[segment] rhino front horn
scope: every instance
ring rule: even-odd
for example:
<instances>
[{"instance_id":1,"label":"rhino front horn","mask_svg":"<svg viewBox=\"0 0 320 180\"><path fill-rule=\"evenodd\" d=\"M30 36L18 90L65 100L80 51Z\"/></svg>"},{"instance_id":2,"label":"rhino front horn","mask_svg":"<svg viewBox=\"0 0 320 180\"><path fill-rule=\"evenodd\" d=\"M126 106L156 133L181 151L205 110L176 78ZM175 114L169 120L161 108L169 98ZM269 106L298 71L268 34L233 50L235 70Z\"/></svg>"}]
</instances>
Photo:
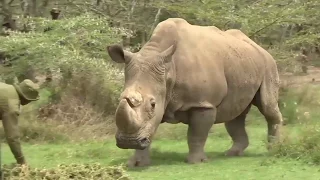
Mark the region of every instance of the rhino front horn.
<instances>
[{"instance_id":1,"label":"rhino front horn","mask_svg":"<svg viewBox=\"0 0 320 180\"><path fill-rule=\"evenodd\" d=\"M137 132L140 127L140 125L138 122L137 114L130 106L127 100L126 99L122 99L120 102L116 112L115 119L116 117L116 124L119 129L120 130L126 133L133 133Z\"/></svg>"}]
</instances>

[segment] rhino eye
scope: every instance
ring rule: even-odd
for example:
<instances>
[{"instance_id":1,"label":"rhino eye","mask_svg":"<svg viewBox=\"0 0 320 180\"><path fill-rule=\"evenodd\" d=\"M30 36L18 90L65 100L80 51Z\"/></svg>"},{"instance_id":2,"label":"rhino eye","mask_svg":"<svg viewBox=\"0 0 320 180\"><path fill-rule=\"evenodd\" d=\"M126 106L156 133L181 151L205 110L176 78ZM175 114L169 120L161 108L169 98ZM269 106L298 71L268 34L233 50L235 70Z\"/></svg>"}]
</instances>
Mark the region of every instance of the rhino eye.
<instances>
[{"instance_id":1,"label":"rhino eye","mask_svg":"<svg viewBox=\"0 0 320 180\"><path fill-rule=\"evenodd\" d=\"M155 108L155 102L151 102L151 107L154 108Z\"/></svg>"},{"instance_id":2,"label":"rhino eye","mask_svg":"<svg viewBox=\"0 0 320 180\"><path fill-rule=\"evenodd\" d=\"M150 102L150 104L153 110L155 107L156 103L154 99L151 99Z\"/></svg>"}]
</instances>

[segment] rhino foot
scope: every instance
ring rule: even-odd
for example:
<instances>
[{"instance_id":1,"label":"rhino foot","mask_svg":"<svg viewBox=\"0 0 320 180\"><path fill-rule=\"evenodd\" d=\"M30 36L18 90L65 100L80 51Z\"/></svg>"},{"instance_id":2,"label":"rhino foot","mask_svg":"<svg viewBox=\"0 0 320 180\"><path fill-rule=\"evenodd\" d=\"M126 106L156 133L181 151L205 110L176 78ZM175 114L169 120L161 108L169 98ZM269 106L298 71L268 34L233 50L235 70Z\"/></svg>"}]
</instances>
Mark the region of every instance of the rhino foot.
<instances>
[{"instance_id":1,"label":"rhino foot","mask_svg":"<svg viewBox=\"0 0 320 180\"><path fill-rule=\"evenodd\" d=\"M149 166L151 163L150 157L140 156L134 155L133 157L129 159L127 163L127 167L131 168L134 167L140 167Z\"/></svg>"},{"instance_id":2,"label":"rhino foot","mask_svg":"<svg viewBox=\"0 0 320 180\"><path fill-rule=\"evenodd\" d=\"M199 153L195 154L189 154L187 159L187 163L192 164L200 163L203 162L207 162L208 159L206 155L204 154L206 153Z\"/></svg>"},{"instance_id":3,"label":"rhino foot","mask_svg":"<svg viewBox=\"0 0 320 180\"><path fill-rule=\"evenodd\" d=\"M228 156L242 156L244 154L243 150L233 149L228 149L230 150L226 151L225 155Z\"/></svg>"}]
</instances>

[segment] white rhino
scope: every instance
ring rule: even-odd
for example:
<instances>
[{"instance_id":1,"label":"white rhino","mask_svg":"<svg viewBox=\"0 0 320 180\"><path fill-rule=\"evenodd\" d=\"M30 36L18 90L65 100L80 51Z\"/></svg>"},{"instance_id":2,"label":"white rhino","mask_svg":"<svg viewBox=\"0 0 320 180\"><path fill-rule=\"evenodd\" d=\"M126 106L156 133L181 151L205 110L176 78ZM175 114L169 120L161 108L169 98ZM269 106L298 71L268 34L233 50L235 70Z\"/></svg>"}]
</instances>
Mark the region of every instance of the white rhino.
<instances>
[{"instance_id":1,"label":"white rhino","mask_svg":"<svg viewBox=\"0 0 320 180\"><path fill-rule=\"evenodd\" d=\"M136 149L134 156L128 160L128 166L145 166L150 164L149 148L153 137L160 123L183 123L188 125L188 141L189 151L187 162L196 163L208 160L204 151L205 144L209 131L213 124L225 123L225 127L234 142L232 146L225 155L233 156L242 155L249 144L248 138L245 128L245 118L252 104L256 106L264 116L268 125L268 142L275 142L271 139L278 139L283 117L278 106L278 91L280 82L276 62L269 53L254 42L239 30L222 31L213 26L199 26L189 24L186 20L178 18L170 18L157 25L150 39L139 52L134 53L124 50L120 45L111 45L107 47L108 54L114 62L125 64L125 79L124 90L121 95L119 104L115 114L117 128L116 143L119 148L126 149Z\"/></svg>"}]
</instances>

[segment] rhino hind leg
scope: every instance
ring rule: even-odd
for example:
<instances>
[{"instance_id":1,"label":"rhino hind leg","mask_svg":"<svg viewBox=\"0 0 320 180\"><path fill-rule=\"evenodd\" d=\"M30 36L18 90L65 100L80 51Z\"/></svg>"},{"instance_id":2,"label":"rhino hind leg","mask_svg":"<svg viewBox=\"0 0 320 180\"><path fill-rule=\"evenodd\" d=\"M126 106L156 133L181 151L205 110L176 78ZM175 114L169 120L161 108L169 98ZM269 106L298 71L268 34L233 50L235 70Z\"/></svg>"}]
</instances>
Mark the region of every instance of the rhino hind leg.
<instances>
[{"instance_id":1,"label":"rhino hind leg","mask_svg":"<svg viewBox=\"0 0 320 180\"><path fill-rule=\"evenodd\" d=\"M282 126L283 121L282 117L282 113L280 111L278 104L278 86L269 79L269 81L265 80L262 84L255 97L253 101L253 104L258 108L261 113L265 118L267 122L268 130L268 134L267 138L269 145L268 143L268 148L271 148L272 143L278 142L280 138L280 130Z\"/></svg>"},{"instance_id":2,"label":"rhino hind leg","mask_svg":"<svg viewBox=\"0 0 320 180\"><path fill-rule=\"evenodd\" d=\"M208 159L204 151L204 147L210 130L212 126L214 123L216 115L216 110L214 109L204 109L200 108L198 109L194 109L190 111L191 114L188 125L188 135L187 133L188 141L189 153L187 158L187 162L191 164L193 164L207 161Z\"/></svg>"},{"instance_id":3,"label":"rhino hind leg","mask_svg":"<svg viewBox=\"0 0 320 180\"><path fill-rule=\"evenodd\" d=\"M248 146L249 145L249 141L247 133L245 129L245 120L248 113L251 107L251 103L245 110L244 112L234 119L225 123L225 127L233 142L233 144L231 148L227 151L226 150L226 155L229 156L242 156L244 151Z\"/></svg>"}]
</instances>

